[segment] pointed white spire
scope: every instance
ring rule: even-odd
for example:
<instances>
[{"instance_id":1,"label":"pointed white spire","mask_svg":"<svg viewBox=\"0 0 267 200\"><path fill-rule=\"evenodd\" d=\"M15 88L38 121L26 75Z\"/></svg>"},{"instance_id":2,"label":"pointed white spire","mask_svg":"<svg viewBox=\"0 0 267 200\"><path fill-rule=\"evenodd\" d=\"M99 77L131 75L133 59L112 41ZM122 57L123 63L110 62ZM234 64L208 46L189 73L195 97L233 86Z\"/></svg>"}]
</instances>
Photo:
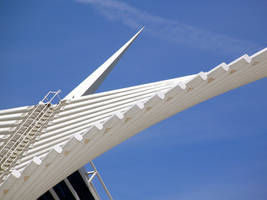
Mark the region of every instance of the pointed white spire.
<instances>
[{"instance_id":1,"label":"pointed white spire","mask_svg":"<svg viewBox=\"0 0 267 200\"><path fill-rule=\"evenodd\" d=\"M119 60L129 47L142 31L145 28L143 27L126 43L116 52L107 60L90 75L83 81L64 98L65 99L71 99L79 97L85 95L93 93L99 86L104 80L106 77L112 70Z\"/></svg>"}]
</instances>

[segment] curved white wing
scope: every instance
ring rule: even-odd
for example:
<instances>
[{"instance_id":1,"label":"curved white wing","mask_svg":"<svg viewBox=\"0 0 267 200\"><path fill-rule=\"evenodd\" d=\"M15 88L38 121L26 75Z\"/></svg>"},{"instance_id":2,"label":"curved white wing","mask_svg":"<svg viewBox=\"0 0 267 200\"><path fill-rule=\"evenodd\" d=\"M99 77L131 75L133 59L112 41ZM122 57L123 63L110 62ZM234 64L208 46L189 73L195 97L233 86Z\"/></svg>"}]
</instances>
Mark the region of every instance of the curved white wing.
<instances>
[{"instance_id":1,"label":"curved white wing","mask_svg":"<svg viewBox=\"0 0 267 200\"><path fill-rule=\"evenodd\" d=\"M88 162L111 148L144 129L158 122L201 102L230 90L267 76L267 48L250 57L245 55L227 65L221 64L210 71L174 79L96 94L86 96L72 100L64 101L60 107L56 109L55 113L42 132L42 133L17 162L9 174L5 176L0 187L0 199L35 199L54 185ZM19 112L10 110L0 111L0 117L3 121L0 125L0 134L4 132L3 128L11 134L9 125L14 123L11 115L21 117L21 112L33 107L25 107L23 108L18 108Z\"/></svg>"}]
</instances>

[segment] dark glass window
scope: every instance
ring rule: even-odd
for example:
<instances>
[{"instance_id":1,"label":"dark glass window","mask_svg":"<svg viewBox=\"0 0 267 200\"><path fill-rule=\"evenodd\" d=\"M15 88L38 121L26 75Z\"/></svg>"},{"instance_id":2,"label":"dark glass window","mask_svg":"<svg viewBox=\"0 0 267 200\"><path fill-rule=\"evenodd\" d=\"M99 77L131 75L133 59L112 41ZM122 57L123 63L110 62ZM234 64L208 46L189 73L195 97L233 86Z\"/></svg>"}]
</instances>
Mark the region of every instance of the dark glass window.
<instances>
[{"instance_id":1,"label":"dark glass window","mask_svg":"<svg viewBox=\"0 0 267 200\"><path fill-rule=\"evenodd\" d=\"M54 200L54 199L50 192L48 190L47 192L43 194L43 195L38 198L38 200Z\"/></svg>"},{"instance_id":2,"label":"dark glass window","mask_svg":"<svg viewBox=\"0 0 267 200\"><path fill-rule=\"evenodd\" d=\"M95 200L89 189L84 181L82 177L78 171L75 171L75 172L68 177L67 177L72 186L81 200ZM53 188L56 193L60 199L61 200L75 200L75 199L70 190L64 181L65 180L63 180L55 186ZM54 200L54 199L49 191L48 191L38 198L38 200Z\"/></svg>"},{"instance_id":3,"label":"dark glass window","mask_svg":"<svg viewBox=\"0 0 267 200\"><path fill-rule=\"evenodd\" d=\"M61 200L75 200L75 199L71 192L64 181L64 180L62 181L55 186L53 188L58 196Z\"/></svg>"},{"instance_id":4,"label":"dark glass window","mask_svg":"<svg viewBox=\"0 0 267 200\"><path fill-rule=\"evenodd\" d=\"M95 200L93 196L87 186L82 177L78 171L76 171L68 177L68 179L78 195L80 199L81 200Z\"/></svg>"}]
</instances>

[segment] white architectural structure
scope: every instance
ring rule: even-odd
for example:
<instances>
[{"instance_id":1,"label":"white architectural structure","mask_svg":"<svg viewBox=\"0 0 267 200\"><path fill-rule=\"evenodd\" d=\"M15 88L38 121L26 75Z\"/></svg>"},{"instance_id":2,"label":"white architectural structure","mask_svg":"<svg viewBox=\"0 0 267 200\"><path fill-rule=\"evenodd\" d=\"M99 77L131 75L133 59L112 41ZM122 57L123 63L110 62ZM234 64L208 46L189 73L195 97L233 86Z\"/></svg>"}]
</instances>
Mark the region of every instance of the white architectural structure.
<instances>
[{"instance_id":1,"label":"white architectural structure","mask_svg":"<svg viewBox=\"0 0 267 200\"><path fill-rule=\"evenodd\" d=\"M0 192L0 199L35 199L55 185L96 157L132 136L156 123L203 101L223 93L267 76L267 47L251 56L245 55L228 64L223 63L207 72L202 72L188 76L121 89L96 94L92 94L101 82L112 69L119 59L141 31L141 29L137 34L67 96L56 104L52 104L59 92L50 93L37 105L14 108L0 111Z\"/></svg>"}]
</instances>

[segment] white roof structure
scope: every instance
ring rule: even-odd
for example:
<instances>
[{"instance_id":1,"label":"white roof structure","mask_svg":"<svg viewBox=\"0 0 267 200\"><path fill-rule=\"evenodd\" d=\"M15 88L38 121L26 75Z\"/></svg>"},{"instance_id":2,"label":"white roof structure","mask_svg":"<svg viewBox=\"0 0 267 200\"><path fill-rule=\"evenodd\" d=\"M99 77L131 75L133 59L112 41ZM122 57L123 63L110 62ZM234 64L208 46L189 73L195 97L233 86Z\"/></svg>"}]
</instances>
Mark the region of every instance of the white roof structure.
<instances>
[{"instance_id":1,"label":"white roof structure","mask_svg":"<svg viewBox=\"0 0 267 200\"><path fill-rule=\"evenodd\" d=\"M251 56L245 55L228 64L223 63L207 72L202 72L188 76L121 89L94 94L85 95L95 89L95 82L91 82L91 78L81 83L83 90L74 89L65 99L54 105L43 101L36 105L9 109L0 111L0 165L0 199L35 199L72 173L101 154L134 135L154 124L188 108L220 94L262 78L267 77L267 47ZM113 57L112 61L108 59L108 64L103 64L97 77L107 69L106 65L114 67L119 58L139 33L137 33L127 44L120 53Z\"/></svg>"}]
</instances>

